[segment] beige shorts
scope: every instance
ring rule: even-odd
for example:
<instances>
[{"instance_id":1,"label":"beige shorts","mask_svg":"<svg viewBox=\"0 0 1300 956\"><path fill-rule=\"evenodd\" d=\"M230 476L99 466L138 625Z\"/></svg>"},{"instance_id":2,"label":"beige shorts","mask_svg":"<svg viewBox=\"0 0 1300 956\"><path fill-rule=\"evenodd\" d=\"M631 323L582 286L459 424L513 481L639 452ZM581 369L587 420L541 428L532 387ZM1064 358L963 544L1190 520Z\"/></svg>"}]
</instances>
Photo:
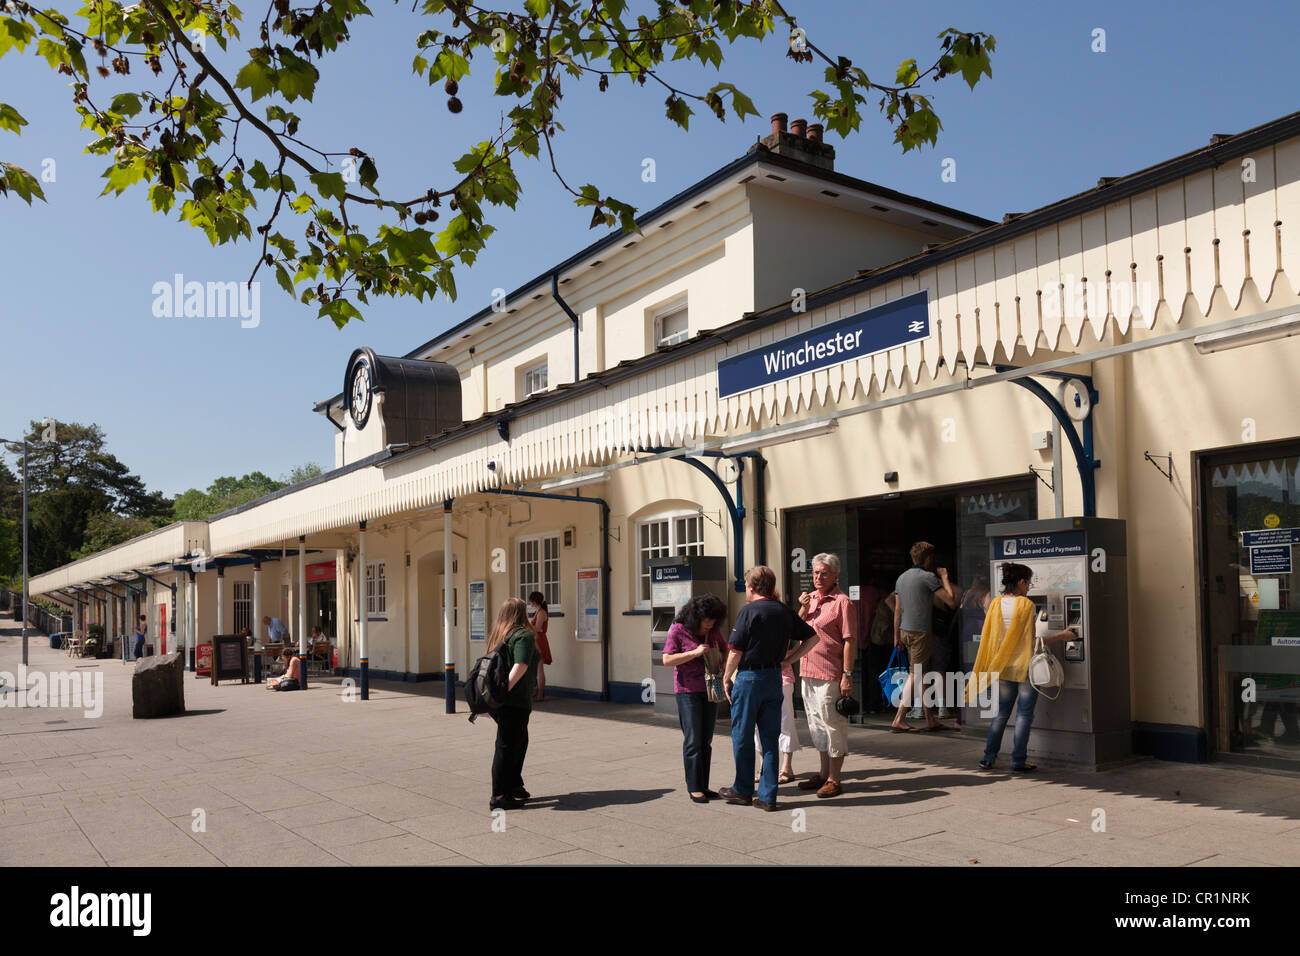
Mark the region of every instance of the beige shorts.
<instances>
[{"instance_id":1,"label":"beige shorts","mask_svg":"<svg viewBox=\"0 0 1300 956\"><path fill-rule=\"evenodd\" d=\"M813 748L832 757L842 757L847 755L847 737L848 719L836 711L835 704L840 695L840 682L802 678L801 692Z\"/></svg>"},{"instance_id":2,"label":"beige shorts","mask_svg":"<svg viewBox=\"0 0 1300 956\"><path fill-rule=\"evenodd\" d=\"M903 647L907 649L909 656L909 663L912 668L919 666L923 668L928 664L932 656L934 639L932 635L926 632L919 632L904 630L900 630L900 640Z\"/></svg>"}]
</instances>

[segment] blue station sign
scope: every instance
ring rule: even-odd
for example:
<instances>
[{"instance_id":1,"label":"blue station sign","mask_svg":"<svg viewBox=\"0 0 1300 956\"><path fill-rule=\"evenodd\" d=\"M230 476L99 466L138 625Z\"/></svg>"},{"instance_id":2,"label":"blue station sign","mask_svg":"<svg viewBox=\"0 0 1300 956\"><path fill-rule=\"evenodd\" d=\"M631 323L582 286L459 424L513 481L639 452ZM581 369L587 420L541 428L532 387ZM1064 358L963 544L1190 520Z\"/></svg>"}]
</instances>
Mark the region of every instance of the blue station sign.
<instances>
[{"instance_id":1,"label":"blue station sign","mask_svg":"<svg viewBox=\"0 0 1300 956\"><path fill-rule=\"evenodd\" d=\"M1300 543L1300 528L1278 528L1274 529L1241 531L1242 544L1243 548L1253 548L1263 546L1273 546L1288 545Z\"/></svg>"},{"instance_id":2,"label":"blue station sign","mask_svg":"<svg viewBox=\"0 0 1300 956\"><path fill-rule=\"evenodd\" d=\"M1291 545L1286 545L1267 545L1251 547L1249 551L1250 574L1255 575L1280 574L1292 574L1292 552Z\"/></svg>"},{"instance_id":3,"label":"blue station sign","mask_svg":"<svg viewBox=\"0 0 1300 956\"><path fill-rule=\"evenodd\" d=\"M688 563L651 567L651 577L653 583L687 582L693 580L692 568Z\"/></svg>"},{"instance_id":4,"label":"blue station sign","mask_svg":"<svg viewBox=\"0 0 1300 956\"><path fill-rule=\"evenodd\" d=\"M1085 532L1080 531L1050 533L1002 537L993 539L995 559L1013 562L1021 558L1037 558L1082 555L1086 553Z\"/></svg>"},{"instance_id":5,"label":"blue station sign","mask_svg":"<svg viewBox=\"0 0 1300 956\"><path fill-rule=\"evenodd\" d=\"M719 397L724 398L807 373L929 339L932 333L926 292L922 291L891 302L722 360L718 365Z\"/></svg>"}]
</instances>

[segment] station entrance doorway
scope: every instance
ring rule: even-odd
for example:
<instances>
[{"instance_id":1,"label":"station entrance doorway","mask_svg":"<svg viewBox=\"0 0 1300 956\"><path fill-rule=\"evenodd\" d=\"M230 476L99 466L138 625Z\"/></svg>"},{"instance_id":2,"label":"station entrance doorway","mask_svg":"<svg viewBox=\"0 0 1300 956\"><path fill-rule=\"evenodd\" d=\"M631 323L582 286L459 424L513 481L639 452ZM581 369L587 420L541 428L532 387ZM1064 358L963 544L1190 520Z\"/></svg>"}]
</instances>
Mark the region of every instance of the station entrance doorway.
<instances>
[{"instance_id":1,"label":"station entrance doorway","mask_svg":"<svg viewBox=\"0 0 1300 956\"><path fill-rule=\"evenodd\" d=\"M936 567L946 567L960 599L955 611L935 610L936 646L944 644L937 669L967 672L973 662L990 590L986 525L1039 517L1035 477L1028 475L858 499L787 512L785 553L792 556L785 569L781 596L794 608L800 593L812 590L812 557L821 552L838 554L841 564L839 588L849 595L858 612L858 649L854 680L855 694L864 710L852 723L873 723L890 717L876 677L886 668L893 649L892 613L883 602L901 573L911 567L910 548L916 541L928 541L937 548ZM796 709L801 709L796 683Z\"/></svg>"}]
</instances>

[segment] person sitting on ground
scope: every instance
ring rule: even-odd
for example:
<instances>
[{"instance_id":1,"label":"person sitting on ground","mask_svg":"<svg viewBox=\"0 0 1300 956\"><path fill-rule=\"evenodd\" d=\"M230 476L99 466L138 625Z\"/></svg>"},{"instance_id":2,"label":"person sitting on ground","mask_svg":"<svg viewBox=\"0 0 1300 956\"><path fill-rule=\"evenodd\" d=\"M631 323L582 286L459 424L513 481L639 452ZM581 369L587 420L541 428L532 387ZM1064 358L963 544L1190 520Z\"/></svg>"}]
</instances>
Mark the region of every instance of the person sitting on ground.
<instances>
[{"instance_id":1,"label":"person sitting on ground","mask_svg":"<svg viewBox=\"0 0 1300 956\"><path fill-rule=\"evenodd\" d=\"M285 665L285 669L282 677L269 679L267 685L268 689L280 691L288 691L300 689L301 671L301 660L293 651L292 647L285 647L282 653L282 659Z\"/></svg>"}]
</instances>

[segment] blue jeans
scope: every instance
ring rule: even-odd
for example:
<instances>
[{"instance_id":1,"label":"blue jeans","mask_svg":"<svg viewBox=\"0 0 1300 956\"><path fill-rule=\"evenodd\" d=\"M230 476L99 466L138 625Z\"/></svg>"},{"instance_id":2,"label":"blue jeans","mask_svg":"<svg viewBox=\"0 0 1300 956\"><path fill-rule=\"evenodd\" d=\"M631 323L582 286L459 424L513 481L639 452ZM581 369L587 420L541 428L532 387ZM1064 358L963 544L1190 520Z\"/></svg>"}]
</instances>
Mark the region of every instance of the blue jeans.
<instances>
[{"instance_id":1,"label":"blue jeans","mask_svg":"<svg viewBox=\"0 0 1300 956\"><path fill-rule=\"evenodd\" d=\"M732 691L731 728L736 775L732 790L742 796L754 796L753 783L755 761L754 732L757 727L763 754L763 768L757 794L759 801L774 804L777 795L778 751L783 696L780 667L766 670L744 670L737 673Z\"/></svg>"},{"instance_id":2,"label":"blue jeans","mask_svg":"<svg viewBox=\"0 0 1300 956\"><path fill-rule=\"evenodd\" d=\"M705 692L678 692L675 696L681 727L684 735L683 754L686 784L689 792L696 793L708 790L711 764L711 747L717 715L718 705L709 701Z\"/></svg>"},{"instance_id":3,"label":"blue jeans","mask_svg":"<svg viewBox=\"0 0 1300 956\"><path fill-rule=\"evenodd\" d=\"M1011 714L1013 703L1017 704L1017 716L1013 739L1012 768L1017 769L1025 766L1030 732L1038 693L1028 680L1019 682L999 680L999 713L990 726L984 757L985 762L992 763L1000 750L1004 731Z\"/></svg>"}]
</instances>

